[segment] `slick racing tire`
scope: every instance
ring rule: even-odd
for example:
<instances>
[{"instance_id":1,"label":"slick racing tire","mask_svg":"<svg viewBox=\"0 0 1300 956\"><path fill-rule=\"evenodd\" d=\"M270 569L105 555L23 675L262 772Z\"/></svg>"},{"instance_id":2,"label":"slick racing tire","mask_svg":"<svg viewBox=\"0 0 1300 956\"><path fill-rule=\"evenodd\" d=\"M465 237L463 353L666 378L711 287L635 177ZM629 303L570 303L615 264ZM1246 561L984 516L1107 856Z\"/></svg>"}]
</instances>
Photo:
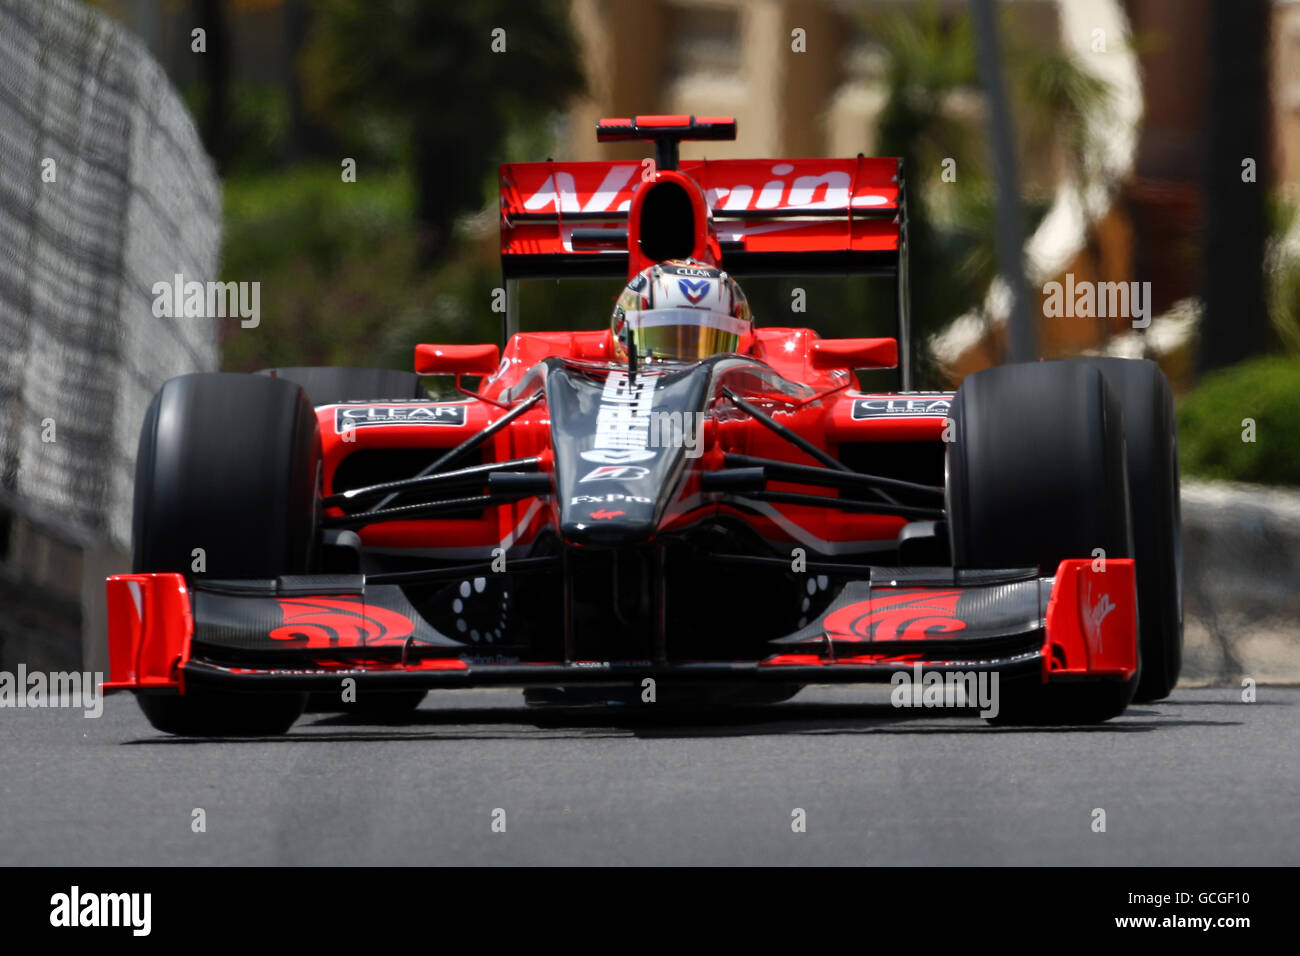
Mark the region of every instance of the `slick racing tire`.
<instances>
[{"instance_id":1,"label":"slick racing tire","mask_svg":"<svg viewBox=\"0 0 1300 956\"><path fill-rule=\"evenodd\" d=\"M163 733L188 737L255 737L274 736L286 733L303 712L303 694L242 694L219 692L193 692L185 695L136 694L139 705L152 726Z\"/></svg>"},{"instance_id":2,"label":"slick racing tire","mask_svg":"<svg viewBox=\"0 0 1300 956\"><path fill-rule=\"evenodd\" d=\"M1121 403L1123 413L1136 565L1142 672L1134 699L1143 703L1167 697L1177 682L1182 663L1183 627L1180 488L1176 423L1172 391L1164 374L1154 361L1117 358L1076 359L1099 368Z\"/></svg>"},{"instance_id":3,"label":"slick racing tire","mask_svg":"<svg viewBox=\"0 0 1300 956\"><path fill-rule=\"evenodd\" d=\"M315 559L319 484L322 476L320 439L315 410L298 384L268 377L221 373L200 373L173 378L163 385L146 412L138 452L134 498L133 569L137 572L180 572L192 583L207 578L268 578L309 571ZM143 712L157 730L184 735L238 735L283 733L301 713L306 695L197 692L183 695L136 695Z\"/></svg>"},{"instance_id":4,"label":"slick racing tire","mask_svg":"<svg viewBox=\"0 0 1300 956\"><path fill-rule=\"evenodd\" d=\"M418 375L410 371L370 368L336 367L286 367L262 370L256 374L287 380L301 386L314 406L320 406L350 401L424 399L429 397Z\"/></svg>"},{"instance_id":5,"label":"slick racing tire","mask_svg":"<svg viewBox=\"0 0 1300 956\"><path fill-rule=\"evenodd\" d=\"M962 383L951 407L956 439L947 448L947 508L954 564L959 568L1007 568L1037 566L1043 574L1053 574L1063 558L1090 557L1100 547L1107 558L1131 558L1133 553L1121 403L1099 370L1082 362L1046 362L996 367L973 374ZM998 723L1096 723L1119 715L1133 697L1139 678L1124 681L1102 680L1046 685L1034 679L1000 681Z\"/></svg>"}]
</instances>

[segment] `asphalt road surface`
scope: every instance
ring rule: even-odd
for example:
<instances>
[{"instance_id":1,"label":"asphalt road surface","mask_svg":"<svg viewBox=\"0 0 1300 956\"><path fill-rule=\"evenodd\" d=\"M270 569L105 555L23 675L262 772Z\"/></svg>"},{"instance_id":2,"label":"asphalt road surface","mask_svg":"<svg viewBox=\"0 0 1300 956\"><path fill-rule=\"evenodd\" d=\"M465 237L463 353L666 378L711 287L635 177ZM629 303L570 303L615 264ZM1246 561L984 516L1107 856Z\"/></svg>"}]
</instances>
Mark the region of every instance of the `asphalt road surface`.
<instances>
[{"instance_id":1,"label":"asphalt road surface","mask_svg":"<svg viewBox=\"0 0 1300 956\"><path fill-rule=\"evenodd\" d=\"M1300 856L1300 689L1261 687L1256 703L1241 703L1239 689L1180 690L1167 702L1132 707L1125 717L1096 728L1043 730L993 729L977 718L889 708L886 688L810 688L789 703L717 714L636 711L546 712L525 708L518 691L458 691L432 695L402 723L308 714L282 739L195 741L158 735L127 696L108 698L102 718L86 719L76 710L0 710L0 864L107 865L156 864L1203 864L1298 864ZM1097 808L1105 811L1105 832L1094 832ZM799 810L805 811L806 832L794 832Z\"/></svg>"}]
</instances>

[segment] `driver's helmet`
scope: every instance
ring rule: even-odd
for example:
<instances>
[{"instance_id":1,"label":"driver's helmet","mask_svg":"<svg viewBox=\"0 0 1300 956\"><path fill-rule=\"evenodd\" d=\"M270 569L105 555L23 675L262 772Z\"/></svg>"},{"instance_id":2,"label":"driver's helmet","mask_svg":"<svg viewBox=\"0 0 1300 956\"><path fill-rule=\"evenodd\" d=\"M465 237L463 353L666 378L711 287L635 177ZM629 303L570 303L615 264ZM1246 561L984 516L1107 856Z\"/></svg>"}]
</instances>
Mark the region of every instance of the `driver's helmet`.
<instances>
[{"instance_id":1,"label":"driver's helmet","mask_svg":"<svg viewBox=\"0 0 1300 956\"><path fill-rule=\"evenodd\" d=\"M691 259L674 259L655 264L639 272L628 284L617 301L611 322L615 354L626 360L628 340L634 345L638 360L693 360L736 351L741 337L752 330L752 319L747 299L737 283L716 267Z\"/></svg>"}]
</instances>

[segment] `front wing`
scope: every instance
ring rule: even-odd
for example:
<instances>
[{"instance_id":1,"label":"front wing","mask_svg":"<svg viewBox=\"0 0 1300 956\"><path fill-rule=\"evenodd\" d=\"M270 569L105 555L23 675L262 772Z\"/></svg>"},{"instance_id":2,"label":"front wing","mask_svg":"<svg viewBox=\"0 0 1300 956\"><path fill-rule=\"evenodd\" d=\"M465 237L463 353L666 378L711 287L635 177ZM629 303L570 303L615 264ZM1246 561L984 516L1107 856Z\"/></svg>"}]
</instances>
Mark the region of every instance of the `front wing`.
<instances>
[{"instance_id":1,"label":"front wing","mask_svg":"<svg viewBox=\"0 0 1300 956\"><path fill-rule=\"evenodd\" d=\"M367 585L362 575L311 575L264 581L209 581L190 589L180 573L117 574L107 580L110 673L103 690L185 694L194 690L337 692L343 678L353 678L358 690L385 691L439 687L630 685L648 678L675 682L734 683L773 681L783 683L887 682L902 669L993 672L1050 682L1084 679L1129 680L1138 667L1135 573L1133 560L1069 560L1062 561L1052 577L1040 577L1035 570L956 572L947 568L874 568L866 579L850 581L823 614L795 633L761 645L754 660L693 660L686 648L661 661L505 660L439 632L421 617L396 585Z\"/></svg>"}]
</instances>

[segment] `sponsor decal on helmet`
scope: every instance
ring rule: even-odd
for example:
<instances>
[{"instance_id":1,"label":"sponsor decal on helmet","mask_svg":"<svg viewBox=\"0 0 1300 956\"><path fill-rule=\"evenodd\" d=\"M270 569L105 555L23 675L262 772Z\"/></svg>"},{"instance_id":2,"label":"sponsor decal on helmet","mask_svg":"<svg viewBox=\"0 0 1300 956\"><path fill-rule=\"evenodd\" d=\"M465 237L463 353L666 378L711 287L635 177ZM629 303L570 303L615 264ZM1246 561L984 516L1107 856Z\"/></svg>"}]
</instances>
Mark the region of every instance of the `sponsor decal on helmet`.
<instances>
[{"instance_id":1,"label":"sponsor decal on helmet","mask_svg":"<svg viewBox=\"0 0 1300 956\"><path fill-rule=\"evenodd\" d=\"M351 407L340 406L335 411L335 431L340 434L351 429L376 426L423 425L463 426L467 419L467 406L463 404L388 404L370 404Z\"/></svg>"},{"instance_id":2,"label":"sponsor decal on helmet","mask_svg":"<svg viewBox=\"0 0 1300 956\"><path fill-rule=\"evenodd\" d=\"M708 279L702 279L693 281L688 279L678 279L678 286L681 291L692 304L698 304L704 297L710 289L710 283Z\"/></svg>"}]
</instances>

